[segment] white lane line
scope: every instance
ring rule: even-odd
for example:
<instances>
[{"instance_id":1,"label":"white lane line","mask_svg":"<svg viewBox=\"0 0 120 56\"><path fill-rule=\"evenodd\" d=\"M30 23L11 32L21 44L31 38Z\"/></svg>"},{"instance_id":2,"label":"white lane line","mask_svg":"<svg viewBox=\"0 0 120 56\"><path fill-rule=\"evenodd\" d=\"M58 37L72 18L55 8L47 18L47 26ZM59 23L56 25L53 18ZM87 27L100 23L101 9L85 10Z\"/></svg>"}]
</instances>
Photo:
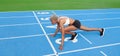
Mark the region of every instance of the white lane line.
<instances>
[{"instance_id":1,"label":"white lane line","mask_svg":"<svg viewBox=\"0 0 120 56\"><path fill-rule=\"evenodd\" d=\"M118 18L107 18L95 19L89 19L79 20L82 21L93 21L104 20L119 20L120 18L120 17L116 17Z\"/></svg>"},{"instance_id":2,"label":"white lane line","mask_svg":"<svg viewBox=\"0 0 120 56\"><path fill-rule=\"evenodd\" d=\"M104 55L102 56L108 56L102 51L99 52L102 54Z\"/></svg>"},{"instance_id":3,"label":"white lane line","mask_svg":"<svg viewBox=\"0 0 120 56\"><path fill-rule=\"evenodd\" d=\"M120 18L120 17L116 17L118 18L107 18L95 19L90 19L78 20L82 22L83 21L94 21L105 20L119 20ZM42 22L42 24L50 24L52 22Z\"/></svg>"},{"instance_id":4,"label":"white lane line","mask_svg":"<svg viewBox=\"0 0 120 56\"><path fill-rule=\"evenodd\" d=\"M64 52L60 52L58 53L59 55L62 54L66 54L70 53L79 52L90 50L101 48L107 47L116 46L120 45L120 43L112 43L114 44L109 44L97 46L86 48L74 50ZM47 56L54 56L54 54L47 54L49 55L44 55Z\"/></svg>"},{"instance_id":5,"label":"white lane line","mask_svg":"<svg viewBox=\"0 0 120 56\"><path fill-rule=\"evenodd\" d=\"M8 16L10 17L6 16L8 17L0 17L1 18L7 18L18 19L24 18L28 19L30 17L35 17L33 16Z\"/></svg>"},{"instance_id":6,"label":"white lane line","mask_svg":"<svg viewBox=\"0 0 120 56\"><path fill-rule=\"evenodd\" d=\"M100 12L98 13L82 13L76 14L78 13L74 14L60 14L63 15L89 15L100 14L120 14L120 12L107 12L105 13L101 12L103 13ZM60 15L59 13L58 15Z\"/></svg>"},{"instance_id":7,"label":"white lane line","mask_svg":"<svg viewBox=\"0 0 120 56\"><path fill-rule=\"evenodd\" d=\"M60 14L63 15L88 15L101 14L120 14L120 12L105 12L107 13L101 12L95 12L91 13L81 13L77 14L79 13L73 14ZM0 17L1 18L23 18L30 17L34 17L32 16L10 16L8 17ZM58 15L60 15L59 13ZM55 12L55 14L56 14L56 13Z\"/></svg>"},{"instance_id":8,"label":"white lane line","mask_svg":"<svg viewBox=\"0 0 120 56\"><path fill-rule=\"evenodd\" d=\"M90 44L92 44L92 42L85 37L85 36L80 33L78 34Z\"/></svg>"},{"instance_id":9,"label":"white lane line","mask_svg":"<svg viewBox=\"0 0 120 56\"><path fill-rule=\"evenodd\" d=\"M30 25L37 25L39 23L25 23L23 24L16 24L4 25L0 25L0 27L6 27L15 26L19 26Z\"/></svg>"},{"instance_id":10,"label":"white lane line","mask_svg":"<svg viewBox=\"0 0 120 56\"><path fill-rule=\"evenodd\" d=\"M43 31L43 32L45 35L53 51L56 56L58 56L57 53L57 52L51 41L48 36L43 27L40 21L39 20L39 19L34 11L33 10L33 14L35 17L40 26L40 27Z\"/></svg>"},{"instance_id":11,"label":"white lane line","mask_svg":"<svg viewBox=\"0 0 120 56\"><path fill-rule=\"evenodd\" d=\"M20 37L23 38L25 37L18 36L16 37L8 37L0 38L0 39L5 40L11 39L20 38ZM113 27L107 27L104 29L109 29L120 28L120 26L117 26ZM83 30L79 30L77 31L72 31L75 32L81 32ZM46 35L50 35L54 33L49 33ZM41 36L44 36L44 34L39 34ZM28 36L31 37L32 37L32 35ZM37 34L35 34L35 35L39 35ZM60 34L62 33L57 33Z\"/></svg>"},{"instance_id":12,"label":"white lane line","mask_svg":"<svg viewBox=\"0 0 120 56\"><path fill-rule=\"evenodd\" d=\"M12 39L23 38L28 38L32 37L41 36L43 34L37 34L33 35L30 35L22 36L10 37L4 38L0 38L0 40L7 40Z\"/></svg>"},{"instance_id":13,"label":"white lane line","mask_svg":"<svg viewBox=\"0 0 120 56\"><path fill-rule=\"evenodd\" d=\"M5 27L12 26L16 26L29 25L34 25L35 24L35 25L39 23L23 23L25 24L16 24L4 25L0 25L0 27ZM91 21L104 20L115 20L120 19L120 18L107 18L105 19L92 19L80 20L81 21ZM49 24L51 22L43 22L40 24Z\"/></svg>"},{"instance_id":14,"label":"white lane line","mask_svg":"<svg viewBox=\"0 0 120 56\"><path fill-rule=\"evenodd\" d=\"M52 12L51 10L52 14L58 15L53 11Z\"/></svg>"},{"instance_id":15,"label":"white lane line","mask_svg":"<svg viewBox=\"0 0 120 56\"><path fill-rule=\"evenodd\" d=\"M112 27L106 27L103 29L109 29L120 28L120 26L116 26Z\"/></svg>"},{"instance_id":16,"label":"white lane line","mask_svg":"<svg viewBox=\"0 0 120 56\"><path fill-rule=\"evenodd\" d=\"M66 10L69 11L88 11L86 12L90 11L94 11L92 10L97 11L103 11L103 12L108 10L112 11L110 10L114 11L113 10L117 11L115 10L120 10L120 8L112 8L108 9L89 9L77 10ZM67 11L65 10L54 10L57 11Z\"/></svg>"}]
</instances>

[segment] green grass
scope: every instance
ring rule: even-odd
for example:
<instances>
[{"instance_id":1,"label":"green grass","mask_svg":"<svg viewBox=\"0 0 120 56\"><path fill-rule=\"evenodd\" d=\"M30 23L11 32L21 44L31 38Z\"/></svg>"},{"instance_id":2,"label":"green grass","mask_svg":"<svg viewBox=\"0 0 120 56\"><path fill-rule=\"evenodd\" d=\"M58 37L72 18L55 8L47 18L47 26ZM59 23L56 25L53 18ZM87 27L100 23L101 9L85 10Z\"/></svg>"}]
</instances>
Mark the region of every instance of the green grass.
<instances>
[{"instance_id":1,"label":"green grass","mask_svg":"<svg viewBox=\"0 0 120 56\"><path fill-rule=\"evenodd\" d=\"M62 10L77 9L94 9L109 8L120 8L120 0L0 0L0 11L18 11L33 10Z\"/></svg>"}]
</instances>

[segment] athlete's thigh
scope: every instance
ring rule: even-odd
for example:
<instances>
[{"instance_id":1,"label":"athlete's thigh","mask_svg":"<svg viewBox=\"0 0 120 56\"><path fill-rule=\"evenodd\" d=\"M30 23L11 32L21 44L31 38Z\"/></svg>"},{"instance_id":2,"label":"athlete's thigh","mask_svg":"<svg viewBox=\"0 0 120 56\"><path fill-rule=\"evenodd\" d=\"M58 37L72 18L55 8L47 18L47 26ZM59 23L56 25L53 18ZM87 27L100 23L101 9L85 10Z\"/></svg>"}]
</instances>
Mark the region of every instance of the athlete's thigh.
<instances>
[{"instance_id":1,"label":"athlete's thigh","mask_svg":"<svg viewBox=\"0 0 120 56\"><path fill-rule=\"evenodd\" d=\"M80 29L83 30L87 30L89 28L81 25Z\"/></svg>"},{"instance_id":2,"label":"athlete's thigh","mask_svg":"<svg viewBox=\"0 0 120 56\"><path fill-rule=\"evenodd\" d=\"M74 26L72 25L70 26L68 26L63 29L66 31L73 31L78 29Z\"/></svg>"}]
</instances>

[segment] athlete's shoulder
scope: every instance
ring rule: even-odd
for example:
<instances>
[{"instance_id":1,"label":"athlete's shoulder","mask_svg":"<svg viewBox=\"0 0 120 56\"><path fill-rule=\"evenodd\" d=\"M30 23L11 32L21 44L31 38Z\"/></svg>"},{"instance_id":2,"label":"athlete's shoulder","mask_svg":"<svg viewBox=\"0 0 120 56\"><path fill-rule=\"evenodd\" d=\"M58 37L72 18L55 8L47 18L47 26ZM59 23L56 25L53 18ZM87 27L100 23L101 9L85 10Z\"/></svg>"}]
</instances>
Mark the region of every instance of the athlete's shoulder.
<instances>
[{"instance_id":1,"label":"athlete's shoulder","mask_svg":"<svg viewBox=\"0 0 120 56\"><path fill-rule=\"evenodd\" d=\"M60 16L59 19L63 19L68 18L70 17L64 16Z\"/></svg>"}]
</instances>

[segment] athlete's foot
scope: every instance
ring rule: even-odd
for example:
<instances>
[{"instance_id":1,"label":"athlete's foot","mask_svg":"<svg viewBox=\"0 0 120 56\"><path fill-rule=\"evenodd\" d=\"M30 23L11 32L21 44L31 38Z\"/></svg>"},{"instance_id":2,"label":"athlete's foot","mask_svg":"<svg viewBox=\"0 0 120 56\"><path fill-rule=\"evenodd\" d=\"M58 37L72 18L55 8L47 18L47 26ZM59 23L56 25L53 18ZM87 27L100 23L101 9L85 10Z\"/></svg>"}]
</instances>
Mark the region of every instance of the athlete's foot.
<instances>
[{"instance_id":1,"label":"athlete's foot","mask_svg":"<svg viewBox=\"0 0 120 56\"><path fill-rule=\"evenodd\" d=\"M102 28L101 30L103 31L100 31L100 36L102 37L104 34L105 29Z\"/></svg>"},{"instance_id":2,"label":"athlete's foot","mask_svg":"<svg viewBox=\"0 0 120 56\"><path fill-rule=\"evenodd\" d=\"M74 40L78 35L75 31L75 35L72 35L70 40Z\"/></svg>"}]
</instances>

